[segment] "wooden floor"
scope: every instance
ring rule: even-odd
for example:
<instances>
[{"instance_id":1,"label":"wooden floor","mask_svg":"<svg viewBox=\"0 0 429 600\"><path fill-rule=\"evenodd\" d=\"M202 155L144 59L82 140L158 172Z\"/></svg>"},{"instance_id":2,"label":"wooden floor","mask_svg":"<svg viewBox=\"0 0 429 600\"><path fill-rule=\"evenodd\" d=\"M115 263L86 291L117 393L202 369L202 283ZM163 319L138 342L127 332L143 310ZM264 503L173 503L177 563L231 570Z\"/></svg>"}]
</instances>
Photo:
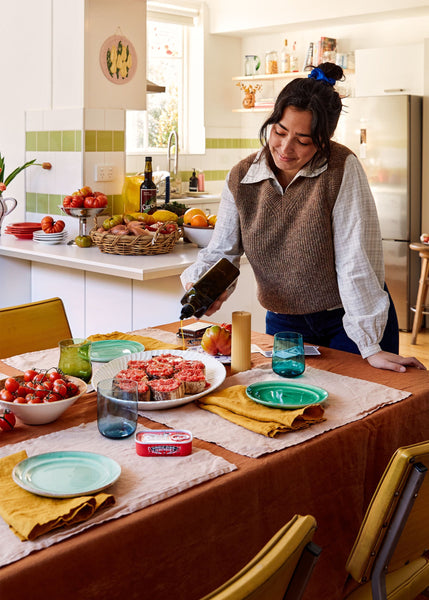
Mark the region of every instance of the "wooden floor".
<instances>
[{"instance_id":1,"label":"wooden floor","mask_svg":"<svg viewBox=\"0 0 429 600\"><path fill-rule=\"evenodd\" d=\"M415 345L411 345L411 332L400 332L400 354L403 356L413 356L417 358L429 369L429 329L422 329L417 336L417 342Z\"/></svg>"}]
</instances>

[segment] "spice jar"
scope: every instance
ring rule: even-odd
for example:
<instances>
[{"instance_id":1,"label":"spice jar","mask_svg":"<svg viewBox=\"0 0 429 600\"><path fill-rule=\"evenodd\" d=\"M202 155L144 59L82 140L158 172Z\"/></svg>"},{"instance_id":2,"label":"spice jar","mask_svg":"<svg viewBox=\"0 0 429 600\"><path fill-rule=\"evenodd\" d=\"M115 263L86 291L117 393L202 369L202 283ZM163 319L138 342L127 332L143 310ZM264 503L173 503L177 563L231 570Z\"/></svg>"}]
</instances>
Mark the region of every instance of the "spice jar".
<instances>
[{"instance_id":1,"label":"spice jar","mask_svg":"<svg viewBox=\"0 0 429 600\"><path fill-rule=\"evenodd\" d=\"M276 51L271 51L266 53L265 60L265 68L266 74L274 74L278 73L278 56Z\"/></svg>"}]
</instances>

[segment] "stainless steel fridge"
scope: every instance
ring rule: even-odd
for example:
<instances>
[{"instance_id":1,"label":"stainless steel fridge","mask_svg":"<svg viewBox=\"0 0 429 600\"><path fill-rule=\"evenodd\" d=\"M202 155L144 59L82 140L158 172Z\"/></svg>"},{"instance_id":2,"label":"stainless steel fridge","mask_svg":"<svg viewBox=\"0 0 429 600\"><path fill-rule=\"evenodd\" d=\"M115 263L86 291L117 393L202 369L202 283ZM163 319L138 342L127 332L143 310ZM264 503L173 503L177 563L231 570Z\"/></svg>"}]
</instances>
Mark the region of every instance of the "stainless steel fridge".
<instances>
[{"instance_id":1,"label":"stainless steel fridge","mask_svg":"<svg viewBox=\"0 0 429 600\"><path fill-rule=\"evenodd\" d=\"M422 97L406 95L343 98L344 107L334 139L352 149L361 161L368 178L377 208L383 241L386 281L397 311L400 329L408 331L412 328L413 313L410 309L416 302L420 266L418 253L409 249L409 242L418 241L421 233Z\"/></svg>"}]
</instances>

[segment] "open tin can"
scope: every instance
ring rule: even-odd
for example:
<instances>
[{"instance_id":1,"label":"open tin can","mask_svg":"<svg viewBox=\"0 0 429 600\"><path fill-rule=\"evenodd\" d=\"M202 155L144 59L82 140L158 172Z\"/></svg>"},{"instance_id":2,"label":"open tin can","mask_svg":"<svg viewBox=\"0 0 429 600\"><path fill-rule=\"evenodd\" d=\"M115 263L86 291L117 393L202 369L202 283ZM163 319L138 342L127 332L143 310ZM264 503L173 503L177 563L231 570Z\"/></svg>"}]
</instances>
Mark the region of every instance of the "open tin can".
<instances>
[{"instance_id":1,"label":"open tin can","mask_svg":"<svg viewBox=\"0 0 429 600\"><path fill-rule=\"evenodd\" d=\"M139 456L184 456L191 454L192 450L192 441L193 437L191 432L186 430L146 430L135 433L136 451Z\"/></svg>"}]
</instances>

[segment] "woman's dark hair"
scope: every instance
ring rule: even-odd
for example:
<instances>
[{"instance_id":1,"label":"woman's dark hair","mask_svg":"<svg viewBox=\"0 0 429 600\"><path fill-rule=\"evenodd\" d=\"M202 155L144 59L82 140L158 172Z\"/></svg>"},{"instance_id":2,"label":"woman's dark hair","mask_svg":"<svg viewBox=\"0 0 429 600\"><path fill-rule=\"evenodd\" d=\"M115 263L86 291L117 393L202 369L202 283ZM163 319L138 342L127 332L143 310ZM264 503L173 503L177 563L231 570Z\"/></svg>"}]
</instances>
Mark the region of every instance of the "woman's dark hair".
<instances>
[{"instance_id":1,"label":"woman's dark hair","mask_svg":"<svg viewBox=\"0 0 429 600\"><path fill-rule=\"evenodd\" d=\"M300 110L307 110L312 112L311 134L313 142L317 149L316 156L323 157L328 161L330 154L330 140L336 128L342 108L341 98L333 86L336 82L344 79L343 68L333 63L326 62L320 64L317 68L312 70L308 77L294 79L283 88L276 100L274 108L271 114L262 125L259 134L260 143L267 151L267 130L270 125L280 122L286 107L292 106Z\"/></svg>"}]
</instances>

